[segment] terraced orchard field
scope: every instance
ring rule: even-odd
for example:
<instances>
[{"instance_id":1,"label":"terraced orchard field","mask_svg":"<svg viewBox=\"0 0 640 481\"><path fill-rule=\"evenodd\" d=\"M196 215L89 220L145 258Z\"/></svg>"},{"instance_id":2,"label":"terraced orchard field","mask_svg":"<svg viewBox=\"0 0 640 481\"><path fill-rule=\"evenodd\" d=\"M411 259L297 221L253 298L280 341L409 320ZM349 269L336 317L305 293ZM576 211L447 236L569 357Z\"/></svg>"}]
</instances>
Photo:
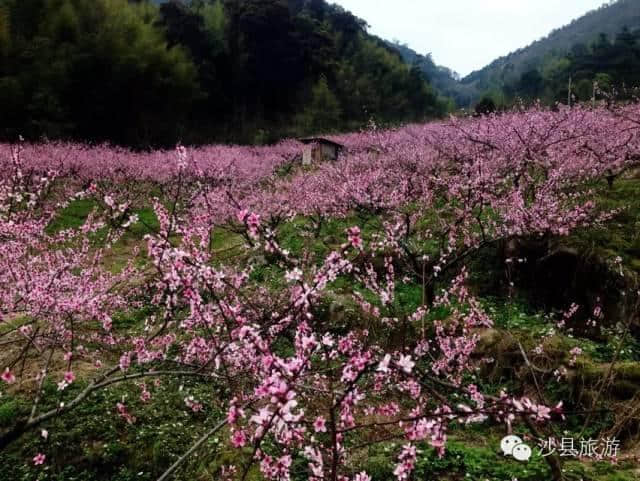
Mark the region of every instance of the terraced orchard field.
<instances>
[{"instance_id":1,"label":"terraced orchard field","mask_svg":"<svg viewBox=\"0 0 640 481\"><path fill-rule=\"evenodd\" d=\"M640 105L610 107L534 110L332 137L346 147L337 160L302 166L302 145L294 140L262 148L224 146L139 153L107 147L57 143L0 146L0 480L310 480L314 481L421 480L640 480L640 327L637 278L640 271ZM516 435L522 448L503 454L501 438Z\"/></svg>"}]
</instances>

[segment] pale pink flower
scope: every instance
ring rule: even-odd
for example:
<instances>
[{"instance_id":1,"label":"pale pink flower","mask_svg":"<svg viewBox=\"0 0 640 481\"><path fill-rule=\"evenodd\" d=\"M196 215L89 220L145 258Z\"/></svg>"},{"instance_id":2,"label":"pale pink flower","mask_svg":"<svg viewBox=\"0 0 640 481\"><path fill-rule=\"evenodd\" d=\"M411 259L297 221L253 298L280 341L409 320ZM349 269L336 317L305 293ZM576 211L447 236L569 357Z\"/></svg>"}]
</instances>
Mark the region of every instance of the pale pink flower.
<instances>
[{"instance_id":1,"label":"pale pink flower","mask_svg":"<svg viewBox=\"0 0 640 481\"><path fill-rule=\"evenodd\" d=\"M411 356L407 356L401 355L399 360L397 361L397 365L407 374L411 373L412 370L416 363L411 360Z\"/></svg>"},{"instance_id":2,"label":"pale pink flower","mask_svg":"<svg viewBox=\"0 0 640 481\"><path fill-rule=\"evenodd\" d=\"M372 478L365 472L361 472L355 476L353 481L371 481Z\"/></svg>"},{"instance_id":3,"label":"pale pink flower","mask_svg":"<svg viewBox=\"0 0 640 481\"><path fill-rule=\"evenodd\" d=\"M7 367L0 377L4 382L8 384L12 384L15 383L16 379L15 377L8 367Z\"/></svg>"},{"instance_id":4,"label":"pale pink flower","mask_svg":"<svg viewBox=\"0 0 640 481\"><path fill-rule=\"evenodd\" d=\"M326 421L324 417L320 416L319 415L314 422L314 428L315 432L327 432L326 423Z\"/></svg>"},{"instance_id":5,"label":"pale pink flower","mask_svg":"<svg viewBox=\"0 0 640 481\"><path fill-rule=\"evenodd\" d=\"M46 455L42 454L43 453L39 453L33 458L33 462L36 466L44 464L44 463L46 459Z\"/></svg>"},{"instance_id":6,"label":"pale pink flower","mask_svg":"<svg viewBox=\"0 0 640 481\"><path fill-rule=\"evenodd\" d=\"M377 369L376 369L378 372L387 373L389 369L389 364L391 360L391 356L388 354L383 358L378 365Z\"/></svg>"},{"instance_id":7,"label":"pale pink flower","mask_svg":"<svg viewBox=\"0 0 640 481\"><path fill-rule=\"evenodd\" d=\"M361 237L360 238L361 232L359 226L353 226L355 227L348 228L347 231L349 241L352 246L357 249L361 249L363 245Z\"/></svg>"}]
</instances>

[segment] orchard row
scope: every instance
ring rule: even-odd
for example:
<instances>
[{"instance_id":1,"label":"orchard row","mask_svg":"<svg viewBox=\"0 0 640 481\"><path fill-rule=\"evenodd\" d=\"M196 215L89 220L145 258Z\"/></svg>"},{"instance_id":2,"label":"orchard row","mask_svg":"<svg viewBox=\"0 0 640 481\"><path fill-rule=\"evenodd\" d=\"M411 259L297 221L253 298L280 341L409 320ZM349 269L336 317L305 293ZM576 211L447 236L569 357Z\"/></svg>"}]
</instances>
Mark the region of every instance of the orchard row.
<instances>
[{"instance_id":1,"label":"orchard row","mask_svg":"<svg viewBox=\"0 0 640 481\"><path fill-rule=\"evenodd\" d=\"M393 454L396 479L407 480L415 466L417 446L425 441L443 454L451 425L495 420L510 425L524 421L531 429L562 413L562 404L547 407L541 399L480 391L474 377L485 360L474 356L480 330L493 324L468 288L469 260L483 248L513 239L568 235L576 228L601 224L615 215L596 204L596 194L639 165L640 153L640 105L603 109L534 110L333 137L346 148L337 161L301 166L302 145L294 140L259 148L220 146L164 152L136 153L104 146L87 147L75 144L3 145L0 149L0 332L3 389L19 389L30 398L31 410L0 435L0 449L71 411L96 391L118 383L139 383L141 404L154 402L144 379L191 376L209 384L219 395L218 406L205 406L197 399L185 398L186 409L227 412L206 435L219 434L238 450L237 463L223 467L219 477L245 479L255 463L268 480L288 480L294 460L305 457L309 480L369 480L357 464L359 446L400 439L404 446ZM151 207L157 222L121 269L110 269L109 254L139 221L140 210ZM95 207L80 228L50 229L64 209L82 200ZM221 232L242 240L238 255L226 256L213 246ZM407 305L395 297L403 285L416 285L423 291L420 305ZM135 404L113 406L113 417L135 423ZM147 314L137 327L115 322L120 316L144 308ZM338 296L355 314L346 321L331 309ZM56 405L52 407L44 385L57 384ZM343 222L344 230L327 236L328 223ZM33 453L38 465L46 463L46 453ZM550 470L558 476L559 466L550 458ZM69 390L74 383L82 383L81 390Z\"/></svg>"}]
</instances>

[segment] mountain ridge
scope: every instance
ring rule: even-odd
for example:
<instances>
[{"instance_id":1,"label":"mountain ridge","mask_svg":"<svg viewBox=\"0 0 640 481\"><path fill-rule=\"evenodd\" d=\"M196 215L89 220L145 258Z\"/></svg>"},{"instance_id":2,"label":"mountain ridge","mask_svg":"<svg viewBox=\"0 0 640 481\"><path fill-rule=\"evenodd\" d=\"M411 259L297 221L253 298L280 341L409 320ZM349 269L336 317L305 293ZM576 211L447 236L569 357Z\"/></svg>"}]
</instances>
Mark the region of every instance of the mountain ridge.
<instances>
[{"instance_id":1,"label":"mountain ridge","mask_svg":"<svg viewBox=\"0 0 640 481\"><path fill-rule=\"evenodd\" d=\"M568 24L553 30L546 36L508 54L496 59L486 66L467 75L461 79L461 83L466 84L481 79L487 72L500 67L508 63L525 63L529 61L536 61L539 59L532 57L542 50L549 52L556 49L560 52L567 53L573 45L581 43L588 44L595 40L599 34L603 33L609 36L615 35L625 26L631 29L640 27L640 3L636 0L618 0L605 3L599 8L589 11Z\"/></svg>"},{"instance_id":2,"label":"mountain ridge","mask_svg":"<svg viewBox=\"0 0 640 481\"><path fill-rule=\"evenodd\" d=\"M493 90L501 90L506 84L517 82L527 71L539 69L547 56L554 55L560 57L567 55L575 44L588 45L597 39L600 34L604 34L611 38L627 26L631 30L640 29L640 2L636 0L618 0L605 3L600 7L590 11L561 27L554 29L546 36L512 52L497 58L487 65L459 79L449 68L437 66L429 55L421 55L406 45L395 42L389 42L403 57L409 64L417 61L423 73L433 82L434 87L443 94L453 99L458 107L466 107L477 101L484 95Z\"/></svg>"}]
</instances>

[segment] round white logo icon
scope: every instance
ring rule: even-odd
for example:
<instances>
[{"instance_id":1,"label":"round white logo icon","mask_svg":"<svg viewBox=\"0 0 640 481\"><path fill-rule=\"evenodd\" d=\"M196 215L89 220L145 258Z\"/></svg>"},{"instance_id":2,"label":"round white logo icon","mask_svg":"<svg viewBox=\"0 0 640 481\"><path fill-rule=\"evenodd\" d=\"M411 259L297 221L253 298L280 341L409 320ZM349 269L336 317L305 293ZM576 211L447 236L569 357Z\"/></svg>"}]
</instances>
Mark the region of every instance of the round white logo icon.
<instances>
[{"instance_id":1,"label":"round white logo icon","mask_svg":"<svg viewBox=\"0 0 640 481\"><path fill-rule=\"evenodd\" d=\"M519 437L515 435L508 435L502 439L500 445L501 449L505 455L512 455L513 449L515 446L523 443L523 440Z\"/></svg>"},{"instance_id":2,"label":"round white logo icon","mask_svg":"<svg viewBox=\"0 0 640 481\"><path fill-rule=\"evenodd\" d=\"M515 459L519 461L527 461L531 458L532 452L531 448L525 444L518 444L513 449L512 454Z\"/></svg>"},{"instance_id":3,"label":"round white logo icon","mask_svg":"<svg viewBox=\"0 0 640 481\"><path fill-rule=\"evenodd\" d=\"M526 462L532 457L532 450L528 445L524 444L522 439L518 436L514 435L508 435L501 440L500 447L505 456L513 456L515 460Z\"/></svg>"}]
</instances>

